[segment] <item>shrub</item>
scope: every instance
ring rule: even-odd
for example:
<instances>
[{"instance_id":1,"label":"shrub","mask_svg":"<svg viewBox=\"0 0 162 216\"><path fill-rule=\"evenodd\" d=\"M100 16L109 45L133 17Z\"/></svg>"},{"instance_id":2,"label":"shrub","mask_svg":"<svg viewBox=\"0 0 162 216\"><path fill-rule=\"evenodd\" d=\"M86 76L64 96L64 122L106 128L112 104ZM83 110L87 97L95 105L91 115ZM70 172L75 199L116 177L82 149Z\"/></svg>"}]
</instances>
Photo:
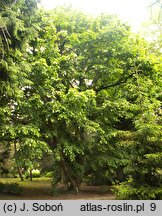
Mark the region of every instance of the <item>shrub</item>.
<instances>
[{"instance_id":1,"label":"shrub","mask_svg":"<svg viewBox=\"0 0 162 216\"><path fill-rule=\"evenodd\" d=\"M22 190L20 186L16 183L4 183L0 182L0 193L6 194L19 195L21 194Z\"/></svg>"},{"instance_id":2,"label":"shrub","mask_svg":"<svg viewBox=\"0 0 162 216\"><path fill-rule=\"evenodd\" d=\"M33 179L34 178L39 178L40 176L40 171L38 169L34 169L32 172Z\"/></svg>"},{"instance_id":3,"label":"shrub","mask_svg":"<svg viewBox=\"0 0 162 216\"><path fill-rule=\"evenodd\" d=\"M53 176L53 174L50 170L50 172L46 172L42 174L44 175L42 176L47 177L49 178Z\"/></svg>"},{"instance_id":4,"label":"shrub","mask_svg":"<svg viewBox=\"0 0 162 216\"><path fill-rule=\"evenodd\" d=\"M35 178L39 178L41 175L39 170L37 169L33 169L32 172L32 177ZM28 179L30 176L30 172L29 171L25 174L25 178Z\"/></svg>"},{"instance_id":5,"label":"shrub","mask_svg":"<svg viewBox=\"0 0 162 216\"><path fill-rule=\"evenodd\" d=\"M55 197L55 196L59 196L60 194L60 192L58 188L52 188L51 191L51 195Z\"/></svg>"},{"instance_id":6,"label":"shrub","mask_svg":"<svg viewBox=\"0 0 162 216\"><path fill-rule=\"evenodd\" d=\"M131 180L128 180L128 181L120 183L120 184L113 186L113 191L115 194L117 199L124 200L161 200L162 198L162 187L154 187L147 185L134 185Z\"/></svg>"}]
</instances>

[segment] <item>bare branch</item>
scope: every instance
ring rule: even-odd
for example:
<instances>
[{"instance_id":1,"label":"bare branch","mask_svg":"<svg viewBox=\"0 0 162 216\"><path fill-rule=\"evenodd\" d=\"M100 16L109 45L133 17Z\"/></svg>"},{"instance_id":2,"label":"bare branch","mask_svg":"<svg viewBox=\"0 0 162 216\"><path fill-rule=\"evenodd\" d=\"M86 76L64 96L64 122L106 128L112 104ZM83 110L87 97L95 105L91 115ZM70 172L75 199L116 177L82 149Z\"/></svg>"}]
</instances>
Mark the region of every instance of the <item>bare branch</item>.
<instances>
[{"instance_id":1,"label":"bare branch","mask_svg":"<svg viewBox=\"0 0 162 216\"><path fill-rule=\"evenodd\" d=\"M123 84L125 84L125 81L122 81L120 80L115 83L105 86L103 86L95 90L97 93L102 90L106 89L117 86Z\"/></svg>"},{"instance_id":2,"label":"bare branch","mask_svg":"<svg viewBox=\"0 0 162 216\"><path fill-rule=\"evenodd\" d=\"M157 0L153 2L150 6L150 7L154 7L153 6L160 3L161 1L162 0Z\"/></svg>"},{"instance_id":3,"label":"bare branch","mask_svg":"<svg viewBox=\"0 0 162 216\"><path fill-rule=\"evenodd\" d=\"M127 77L123 78L123 77L119 79L116 83L114 83L104 86L102 86L94 90L97 92L97 93L102 90L117 86L124 84L125 84L128 79L132 77L132 74L131 74Z\"/></svg>"}]
</instances>

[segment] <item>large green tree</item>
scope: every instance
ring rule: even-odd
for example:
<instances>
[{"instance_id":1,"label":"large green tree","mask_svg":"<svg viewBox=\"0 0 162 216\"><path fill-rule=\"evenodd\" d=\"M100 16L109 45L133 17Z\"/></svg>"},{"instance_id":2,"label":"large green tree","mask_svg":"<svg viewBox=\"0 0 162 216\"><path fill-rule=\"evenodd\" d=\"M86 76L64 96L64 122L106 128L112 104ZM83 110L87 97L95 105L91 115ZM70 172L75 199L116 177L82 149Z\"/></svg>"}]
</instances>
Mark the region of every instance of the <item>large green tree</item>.
<instances>
[{"instance_id":1,"label":"large green tree","mask_svg":"<svg viewBox=\"0 0 162 216\"><path fill-rule=\"evenodd\" d=\"M130 28L119 20L116 16L101 15L95 18L90 17L78 11L74 11L70 8L59 7L49 12L40 10L35 13L34 6L37 1L19 1L19 4L6 4L9 11L6 17L3 10L2 17L5 25L1 30L1 42L2 54L1 65L3 73L1 80L1 104L0 108L1 130L1 142L14 145L15 153L15 160L21 179L21 168L27 168L31 170L36 166L44 153L52 153L54 159L53 172L54 186L62 177L62 172L68 186L78 192L82 181L86 179L95 184L108 184L117 180L125 182L116 187L115 191L119 198L129 199L152 198L156 199L161 197L161 184L159 174L162 165L161 158L161 76L160 56L157 57L155 53L151 53L147 42L131 32ZM150 194L150 188L154 186L154 190ZM10 15L12 22L7 21Z\"/></svg>"},{"instance_id":2,"label":"large green tree","mask_svg":"<svg viewBox=\"0 0 162 216\"><path fill-rule=\"evenodd\" d=\"M71 185L77 191L82 179L88 176L97 183L107 183L117 179L120 180L124 178L124 175L131 175L134 180L139 179L129 171L125 172L132 162L129 155L132 154L136 161L136 139L139 138L137 122L142 112L143 106L142 102L151 96L156 99L158 92L154 85L159 79L156 60L152 57L148 57L150 54L145 41L132 34L128 26L121 23L116 17L103 15L96 18L91 18L79 12L75 12L68 8L58 8L53 11L48 13L41 12L39 29L39 37L30 44L31 52L28 59L32 62L32 72L29 77L33 84L27 90L28 104L34 115L31 115L31 121L37 123L44 141L48 143L54 154L56 165L55 179L57 172L62 169L67 180ZM158 153L150 148L150 155ZM149 106L152 104L152 100L147 100ZM127 148L128 143L132 143L131 148ZM157 165L154 168L155 174L158 170ZM141 147L145 149L143 142ZM139 168L139 172L142 172L142 168ZM140 156L143 157L144 151ZM98 180L101 175L101 181Z\"/></svg>"}]
</instances>

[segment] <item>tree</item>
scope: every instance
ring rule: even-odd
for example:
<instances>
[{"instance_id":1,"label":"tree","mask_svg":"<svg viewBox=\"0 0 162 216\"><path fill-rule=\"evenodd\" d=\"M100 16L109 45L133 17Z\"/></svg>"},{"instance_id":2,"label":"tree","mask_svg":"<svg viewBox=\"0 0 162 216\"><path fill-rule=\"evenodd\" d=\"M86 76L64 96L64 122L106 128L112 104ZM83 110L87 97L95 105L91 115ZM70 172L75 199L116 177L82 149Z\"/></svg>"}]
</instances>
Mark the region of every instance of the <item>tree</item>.
<instances>
[{"instance_id":1,"label":"tree","mask_svg":"<svg viewBox=\"0 0 162 216\"><path fill-rule=\"evenodd\" d=\"M161 146L161 96L160 90L161 82L161 78L160 69L161 67L158 63L158 59L155 55L150 55L146 65L146 57L143 56L143 64L141 61L140 67L141 68L137 67L134 77L133 89L129 86L132 94L136 88L135 100L131 101L130 107L134 114L132 121L135 129L128 132L122 134L126 136L125 145L128 145L129 149L129 154L130 160L127 167L126 166L125 171L129 177L127 181L116 187L116 193L118 198L125 199L161 199L162 195L161 187L161 183L159 171L162 167L161 152L162 151ZM149 49L145 46L143 52L146 56L148 52L149 54ZM138 57L141 59L142 56Z\"/></svg>"},{"instance_id":2,"label":"tree","mask_svg":"<svg viewBox=\"0 0 162 216\"><path fill-rule=\"evenodd\" d=\"M7 29L12 38L7 38L9 50L4 35L0 42L5 49L5 57L2 61L2 66L7 73L6 78L2 80L3 86L0 97L2 103L0 112L1 124L1 143L9 143L14 146L15 152L14 159L20 176L23 181L22 168L32 169L36 166L44 155L53 154L53 186L57 183L63 175L69 189L73 189L77 194L83 180L87 179L96 184L107 184L118 181L125 182L115 187L116 194L121 198L129 199L136 198L161 198L159 171L161 167L161 73L161 66L155 53L151 52L147 42L131 32L129 27L121 22L116 16L101 15L95 19L70 8L59 7L52 11L48 12L40 10L36 13L32 10L27 10L35 1L26 2L22 1L17 10L16 3L10 10L19 25L14 29L9 25ZM150 192L153 183L157 185L151 194ZM26 13L31 16L24 16Z\"/></svg>"},{"instance_id":3,"label":"tree","mask_svg":"<svg viewBox=\"0 0 162 216\"><path fill-rule=\"evenodd\" d=\"M25 1L25 0L19 1L1 1L0 14L0 54L1 52L0 68L1 72L0 77L0 141L2 146L5 143L12 143L16 142L17 137L16 130L16 125L22 123L18 115L18 106L23 99L23 87L28 85L27 75L30 70L29 64L26 60L26 52L27 46L31 36L34 37L35 31L32 26L32 22L33 16L35 12L37 4L36 0Z\"/></svg>"},{"instance_id":4,"label":"tree","mask_svg":"<svg viewBox=\"0 0 162 216\"><path fill-rule=\"evenodd\" d=\"M124 140L126 144L135 142L135 134L137 134L136 118L138 118L140 111L142 105L139 98L145 93L149 99L150 93L146 91L144 84L140 93L138 92L139 82L146 83L149 87L151 82L155 82L155 71L152 67L157 63L147 57L148 53L146 42L131 34L129 27L121 23L116 17L106 16L103 15L95 19L90 19L84 15L66 8L58 8L51 13L44 14L43 18L40 23L44 27L44 31L39 33L40 37L33 41L32 53L30 58L37 59L33 64L31 79L33 86L28 89L28 96L32 102L30 106L35 114L31 117L39 123L40 130L45 142L47 142L54 153L55 160L59 165L57 167L62 169L67 180L71 185L77 191L83 178L90 175L102 174L103 182L108 182L117 179L123 179L125 169L130 166L131 161L129 157L130 149L123 146ZM95 157L95 161L89 160ZM148 104L153 103L148 100ZM135 149L136 143L133 148Z\"/></svg>"},{"instance_id":5,"label":"tree","mask_svg":"<svg viewBox=\"0 0 162 216\"><path fill-rule=\"evenodd\" d=\"M147 40L151 42L150 45L150 50L153 52L159 52L159 54L161 54L162 40L161 36L162 34L162 3L161 1L157 1L155 2L149 6L149 14L150 16L147 22L143 24L142 34Z\"/></svg>"}]
</instances>

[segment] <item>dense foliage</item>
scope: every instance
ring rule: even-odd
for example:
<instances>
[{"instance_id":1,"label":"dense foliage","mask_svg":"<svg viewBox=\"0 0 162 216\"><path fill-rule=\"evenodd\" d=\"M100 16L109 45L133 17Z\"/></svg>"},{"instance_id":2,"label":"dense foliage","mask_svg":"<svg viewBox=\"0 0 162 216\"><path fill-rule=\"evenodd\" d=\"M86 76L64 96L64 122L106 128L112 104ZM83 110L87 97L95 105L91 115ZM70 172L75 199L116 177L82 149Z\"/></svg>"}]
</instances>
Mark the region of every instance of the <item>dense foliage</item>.
<instances>
[{"instance_id":1,"label":"dense foliage","mask_svg":"<svg viewBox=\"0 0 162 216\"><path fill-rule=\"evenodd\" d=\"M38 168L49 169L53 174L53 187L60 181L65 180L69 189L74 189L77 193L83 180L90 184L110 184L115 183L114 190L119 199L162 199L162 194L160 174L162 166L162 135L161 102L162 98L161 91L162 84L161 69L161 55L150 49L150 45L138 35L133 34L128 26L123 23L115 16L101 15L96 18L90 17L80 12L68 8L60 7L48 12L40 10L35 10L36 1L20 1L12 6L10 2L0 11L1 15L0 26L3 19L3 26L1 26L1 38L0 43L1 51L0 104L0 152L1 156L0 167L5 169L4 165L6 160L14 159L13 167L15 166L19 175L23 181L23 172L29 170L32 181L32 169ZM155 189L150 192L150 188Z\"/></svg>"}]
</instances>

